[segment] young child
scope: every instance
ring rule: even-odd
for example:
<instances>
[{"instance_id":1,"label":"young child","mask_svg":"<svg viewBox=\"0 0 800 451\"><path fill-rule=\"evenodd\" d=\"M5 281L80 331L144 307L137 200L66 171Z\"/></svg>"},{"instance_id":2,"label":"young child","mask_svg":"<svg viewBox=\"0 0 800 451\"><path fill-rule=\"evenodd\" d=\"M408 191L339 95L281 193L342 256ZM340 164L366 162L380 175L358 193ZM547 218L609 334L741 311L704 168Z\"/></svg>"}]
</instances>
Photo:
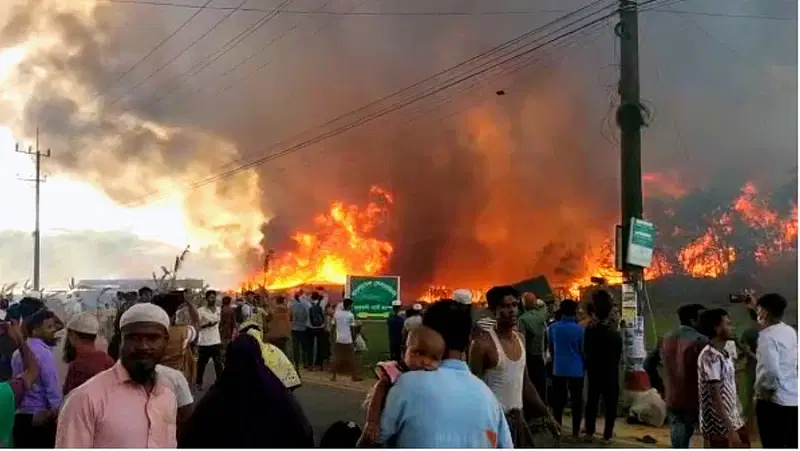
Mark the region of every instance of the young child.
<instances>
[{"instance_id":1,"label":"young child","mask_svg":"<svg viewBox=\"0 0 800 451\"><path fill-rule=\"evenodd\" d=\"M356 356L361 357L368 350L366 341L363 336L362 332L363 326L360 322L356 322L353 328L355 334L354 339L354 349Z\"/></svg>"},{"instance_id":2,"label":"young child","mask_svg":"<svg viewBox=\"0 0 800 451\"><path fill-rule=\"evenodd\" d=\"M375 370L378 379L364 403L367 411L367 415L364 433L360 442L364 444L371 445L379 443L380 419L388 392L401 374L407 371L428 370L436 370L443 359L445 347L443 338L435 331L424 326L420 326L413 329L408 336L406 349L403 361L391 361L379 363Z\"/></svg>"}]
</instances>

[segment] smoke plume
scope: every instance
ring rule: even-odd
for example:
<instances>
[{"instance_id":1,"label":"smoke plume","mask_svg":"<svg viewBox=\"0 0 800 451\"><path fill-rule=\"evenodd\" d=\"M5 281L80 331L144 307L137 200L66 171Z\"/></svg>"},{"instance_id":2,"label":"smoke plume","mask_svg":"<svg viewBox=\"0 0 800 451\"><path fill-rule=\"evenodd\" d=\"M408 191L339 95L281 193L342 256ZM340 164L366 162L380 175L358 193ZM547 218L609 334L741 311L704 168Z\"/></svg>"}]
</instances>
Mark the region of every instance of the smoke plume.
<instances>
[{"instance_id":1,"label":"smoke plume","mask_svg":"<svg viewBox=\"0 0 800 451\"><path fill-rule=\"evenodd\" d=\"M465 93L460 85L350 131L194 189L195 183L324 132L313 127L466 59L589 2L464 1L215 1L206 9L99 0L14 2L0 8L2 44L25 52L9 85L14 89L0 101L0 119L22 136L32 136L37 124L52 147L58 170L73 173L95 184L121 203L147 202L163 194L182 198L192 225L203 243L239 256L246 267L257 263L258 247L281 249L290 233L335 199L360 202L375 183L390 190L397 202L387 235L396 246L391 271L402 275L407 288L417 290L431 282L477 286L512 281L540 273L566 280L582 271L583 257L593 243L611 236L619 215L619 159L613 113L619 59L610 19L597 32L574 35L558 45L542 48L539 61L511 76L493 78ZM648 213L654 216L667 204L690 223L735 197L746 181L752 180L788 207L796 192L780 192L796 171L796 22L752 17L798 17L792 2L749 2L736 0L707 6L675 3L641 13L641 92L652 123L643 133L644 171L673 174L674 182L692 195L681 198L680 208L656 194L646 200ZM432 12L469 11L473 16L373 14L401 11ZM196 12L196 17L148 58L136 63ZM488 15L480 11L530 11L526 14ZM278 5L289 11L270 17L270 10ZM237 37L250 26L255 31L237 43ZM716 15L686 14L693 7ZM330 11L371 14L322 14Z\"/></svg>"}]
</instances>

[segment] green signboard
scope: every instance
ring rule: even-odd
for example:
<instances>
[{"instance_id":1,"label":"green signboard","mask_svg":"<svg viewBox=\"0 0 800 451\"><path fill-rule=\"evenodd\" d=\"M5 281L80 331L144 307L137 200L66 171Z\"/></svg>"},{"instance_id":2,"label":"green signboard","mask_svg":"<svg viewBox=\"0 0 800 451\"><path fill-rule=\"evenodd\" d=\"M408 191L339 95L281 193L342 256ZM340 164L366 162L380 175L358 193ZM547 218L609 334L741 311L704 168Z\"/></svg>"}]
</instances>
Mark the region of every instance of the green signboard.
<instances>
[{"instance_id":1,"label":"green signboard","mask_svg":"<svg viewBox=\"0 0 800 451\"><path fill-rule=\"evenodd\" d=\"M642 267L649 267L652 261L656 230L655 226L651 223L637 218L632 218L629 239L627 261L629 264Z\"/></svg>"},{"instance_id":2,"label":"green signboard","mask_svg":"<svg viewBox=\"0 0 800 451\"><path fill-rule=\"evenodd\" d=\"M353 300L353 313L358 318L387 318L392 310L393 303L399 300L400 278L397 276L348 276L345 289L345 296Z\"/></svg>"}]
</instances>

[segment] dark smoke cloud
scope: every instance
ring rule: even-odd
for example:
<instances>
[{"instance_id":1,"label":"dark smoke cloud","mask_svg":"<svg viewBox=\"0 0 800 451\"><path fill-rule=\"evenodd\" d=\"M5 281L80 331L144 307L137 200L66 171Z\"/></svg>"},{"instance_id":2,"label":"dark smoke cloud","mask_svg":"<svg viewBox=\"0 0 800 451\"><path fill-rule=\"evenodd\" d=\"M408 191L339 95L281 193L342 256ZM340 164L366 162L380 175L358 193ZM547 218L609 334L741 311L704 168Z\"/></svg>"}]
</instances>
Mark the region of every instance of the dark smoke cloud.
<instances>
[{"instance_id":1,"label":"dark smoke cloud","mask_svg":"<svg viewBox=\"0 0 800 451\"><path fill-rule=\"evenodd\" d=\"M2 35L9 44L32 38L42 21L60 37L64 49L41 53L24 62L22 75L44 66L53 74L36 82L22 124L29 135L37 122L59 149L56 161L62 169L81 174L123 202L159 188L162 180L194 181L224 169L231 160L247 161L283 147L269 146L443 69L560 15L552 12L504 16L371 16L281 15L192 78L180 77L260 17L258 12L237 12L197 45L137 89L127 92L163 65L228 12L219 10L204 11L186 29L116 85L117 78L195 10L101 3L91 20L49 12L41 1L14 8ZM453 284L506 282L540 273L566 278L581 271L581 258L589 242L610 236L618 215L618 153L609 122L609 98L617 78L611 28L596 36L580 38L574 48L555 52L512 82L503 78L469 93L453 96L459 88L258 168L262 205L235 206L262 210L276 219L264 228L266 247L285 248L288 234L336 199L362 202L373 183L392 190L398 203L387 235L397 245L391 268L417 289L432 281ZM642 15L641 50L642 93L654 121L644 133L644 171L676 171L683 186L703 192L690 210L699 213L730 201L746 180L753 179L775 191L787 181L786 168L796 167L796 22L665 13L666 8L703 11L704 5L679 2ZM398 11L531 10L530 1L417 2L332 1L330 8L337 11ZM789 2L736 1L705 4L712 13L797 17L796 5ZM80 114L83 105L56 83L64 78L80 86L98 103L96 114ZM454 96L456 100L437 114L424 116L409 126L403 126L415 113ZM534 5L542 9L570 10L589 2L570 0ZM317 0L292 2L291 10L321 9ZM143 169L140 176L116 173L115 168L126 163ZM249 1L246 6L268 9L280 1ZM442 120L443 114L460 110L466 114ZM213 190L223 195L235 178ZM238 5L232 0L213 2L217 6ZM494 97L497 89L507 89L505 97ZM167 137L158 132L161 127L174 131Z\"/></svg>"}]
</instances>

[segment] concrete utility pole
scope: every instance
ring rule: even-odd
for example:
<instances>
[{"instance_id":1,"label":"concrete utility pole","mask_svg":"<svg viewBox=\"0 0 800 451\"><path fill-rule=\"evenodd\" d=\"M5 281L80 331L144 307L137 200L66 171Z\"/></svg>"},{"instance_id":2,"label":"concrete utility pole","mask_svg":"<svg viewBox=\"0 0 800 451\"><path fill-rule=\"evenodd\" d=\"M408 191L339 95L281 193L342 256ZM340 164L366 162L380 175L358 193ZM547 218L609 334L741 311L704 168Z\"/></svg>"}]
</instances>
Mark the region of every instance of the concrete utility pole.
<instances>
[{"instance_id":1,"label":"concrete utility pole","mask_svg":"<svg viewBox=\"0 0 800 451\"><path fill-rule=\"evenodd\" d=\"M35 149L29 146L27 150L21 150L18 142L15 151L17 152L35 156L35 178L31 179L20 179L27 181L34 182L35 186L35 219L34 242L34 256L33 285L34 291L40 292L40 198L40 185L44 180L41 175L41 157L49 158L51 154L50 148L43 152L39 147L39 130L37 126L36 135Z\"/></svg>"},{"instance_id":2,"label":"concrete utility pole","mask_svg":"<svg viewBox=\"0 0 800 451\"><path fill-rule=\"evenodd\" d=\"M638 48L638 6L636 0L619 0L620 21L614 31L620 40L620 73L619 92L621 101L617 113L617 122L621 131L621 212L622 238L619 243L622 247L622 266L625 282L633 285L636 296L637 315L641 317L642 307L640 297L643 279L643 268L627 263L628 251L628 240L631 230L631 218L641 219L643 215L643 205L641 163L641 128L644 124L640 99L639 61ZM626 390L641 391L649 388L649 381L642 367L643 357L635 354L643 353L631 345L626 347ZM628 333L632 334L635 325L628 324ZM643 324L638 326L643 329Z\"/></svg>"}]
</instances>

